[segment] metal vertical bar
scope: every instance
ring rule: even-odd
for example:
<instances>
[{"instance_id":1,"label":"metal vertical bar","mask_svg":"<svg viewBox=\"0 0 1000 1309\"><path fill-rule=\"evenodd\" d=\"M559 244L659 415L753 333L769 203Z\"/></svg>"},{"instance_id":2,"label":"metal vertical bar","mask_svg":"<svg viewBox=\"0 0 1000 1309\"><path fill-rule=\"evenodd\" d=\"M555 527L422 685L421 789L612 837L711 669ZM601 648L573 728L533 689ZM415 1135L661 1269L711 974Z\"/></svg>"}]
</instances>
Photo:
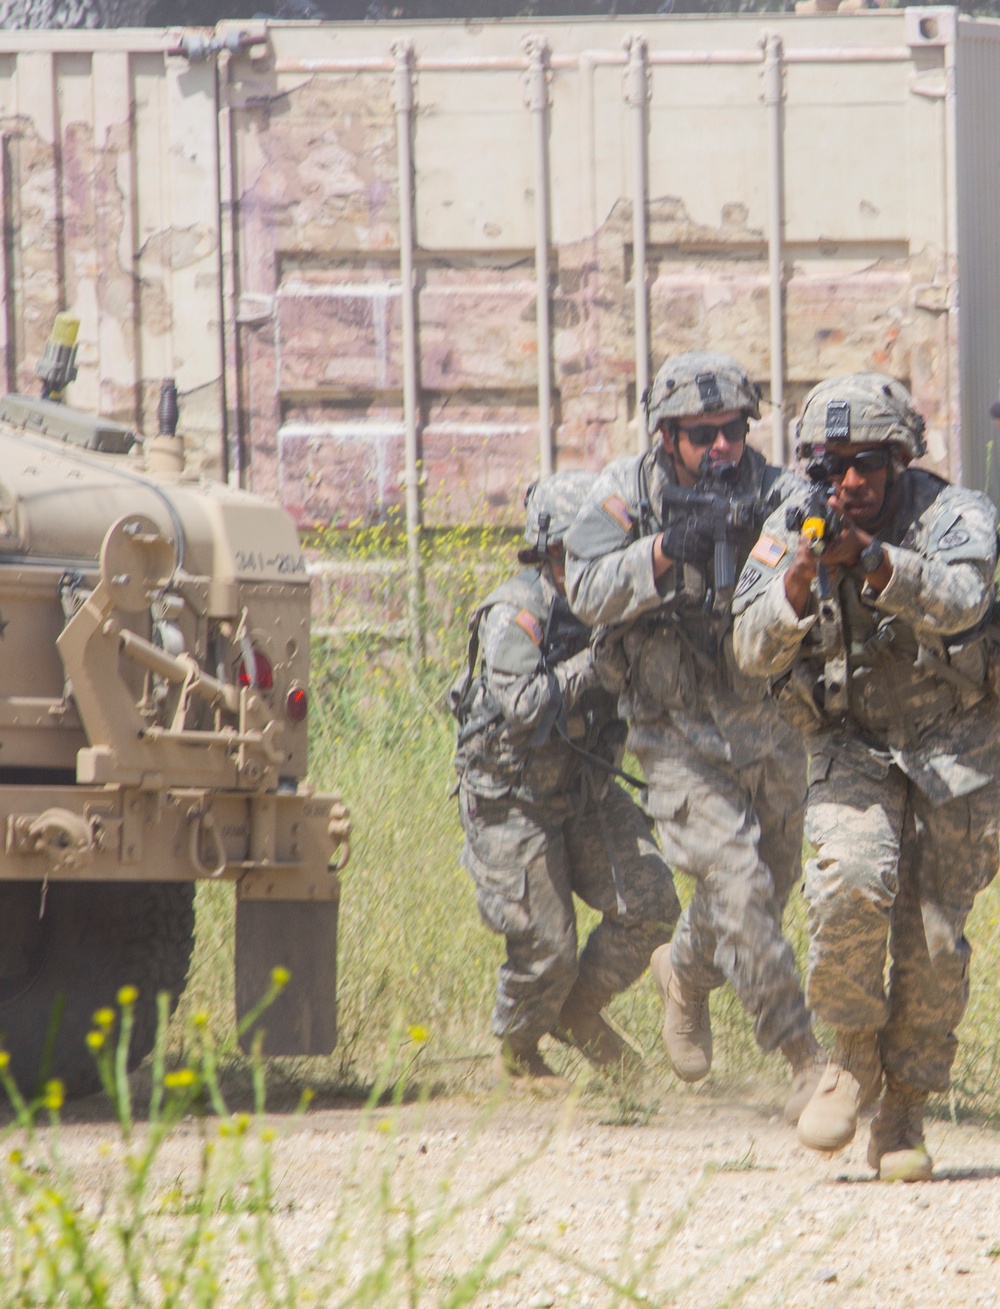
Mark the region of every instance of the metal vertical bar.
<instances>
[{"instance_id":1,"label":"metal vertical bar","mask_svg":"<svg viewBox=\"0 0 1000 1309\"><path fill-rule=\"evenodd\" d=\"M596 234L598 225L597 200L595 123L594 119L595 91L594 84L595 64L589 52L582 52L579 61L580 128L579 138L580 146L581 188L584 216L591 231Z\"/></svg>"},{"instance_id":2,"label":"metal vertical bar","mask_svg":"<svg viewBox=\"0 0 1000 1309\"><path fill-rule=\"evenodd\" d=\"M34 351L40 353L55 314L66 308L63 249L64 225L62 221L55 56L52 51L22 49L16 54L13 109L17 122L31 123L32 147L30 206L21 195L18 201L18 224L11 243L16 243L14 301L16 308L19 358L15 358L15 367L22 376L33 377ZM33 279L31 312L26 314L23 294L29 268ZM23 150L19 152L22 169L25 165Z\"/></svg>"},{"instance_id":3,"label":"metal vertical bar","mask_svg":"<svg viewBox=\"0 0 1000 1309\"><path fill-rule=\"evenodd\" d=\"M646 426L642 401L649 384L650 333L647 282L646 214L647 206L647 115L649 96L646 38L636 33L626 38L625 47L628 53L628 63L625 75L625 98L632 110L633 140L633 261L635 340L636 414L637 442L640 452L649 448L649 438Z\"/></svg>"},{"instance_id":4,"label":"metal vertical bar","mask_svg":"<svg viewBox=\"0 0 1000 1309\"><path fill-rule=\"evenodd\" d=\"M944 259L947 279L953 286L959 277L958 192L959 141L957 119L957 34L954 17L948 16L952 31L944 49L945 88L944 115L945 120L944 177ZM961 353L959 298L953 291L950 295L945 324L945 342L946 360L944 393L949 477L963 485L968 485L971 468L975 466L971 457L966 465L963 447ZM990 493L993 487L985 485L985 468L983 489ZM991 480L995 485L996 476L991 469ZM958 384L958 396L954 393L956 380ZM978 425L978 413L973 422Z\"/></svg>"},{"instance_id":5,"label":"metal vertical bar","mask_svg":"<svg viewBox=\"0 0 1000 1309\"><path fill-rule=\"evenodd\" d=\"M414 260L412 122L414 106L413 77L413 47L411 42L398 42L391 47L395 62L394 83L398 169L401 298L403 359L403 397L405 436L405 488L408 592L408 617L413 658L418 664L424 660L425 647L422 623L422 571L420 553L421 523L417 399L417 344Z\"/></svg>"},{"instance_id":6,"label":"metal vertical bar","mask_svg":"<svg viewBox=\"0 0 1000 1309\"><path fill-rule=\"evenodd\" d=\"M552 381L549 268L549 202L550 180L548 141L549 129L549 45L543 36L533 34L526 37L523 43L529 63L526 81L526 103L534 118L535 155L536 277L536 329L538 372L539 456L540 474L544 477L552 473L554 465L552 441Z\"/></svg>"},{"instance_id":7,"label":"metal vertical bar","mask_svg":"<svg viewBox=\"0 0 1000 1309\"><path fill-rule=\"evenodd\" d=\"M95 51L92 66L95 152L98 158L102 185L95 195L95 238L98 256L98 361L101 412L116 413L120 403L119 390L130 393L130 418L138 424L142 419L142 392L139 366L137 284L134 272L136 253L136 224L135 205L136 165L131 86L132 79L131 58L127 51ZM126 306L116 295L109 301L105 295L113 288L116 293L127 291L129 298Z\"/></svg>"},{"instance_id":8,"label":"metal vertical bar","mask_svg":"<svg viewBox=\"0 0 1000 1309\"><path fill-rule=\"evenodd\" d=\"M768 190L769 232L768 243L770 334L770 381L773 429L772 436L772 463L783 466L787 459L785 435L784 393L785 341L783 267L783 203L784 185L783 150L783 42L775 32L764 35L764 98L767 114L768 146Z\"/></svg>"},{"instance_id":9,"label":"metal vertical bar","mask_svg":"<svg viewBox=\"0 0 1000 1309\"><path fill-rule=\"evenodd\" d=\"M219 232L221 318L223 338L223 396L224 430L222 439L223 475L232 486L246 487L246 454L240 379L241 375L239 293L240 282L238 233L239 201L230 82L232 55L224 52L219 58L217 69L219 196L220 201Z\"/></svg>"},{"instance_id":10,"label":"metal vertical bar","mask_svg":"<svg viewBox=\"0 0 1000 1309\"><path fill-rule=\"evenodd\" d=\"M0 339L0 366L2 370L4 394L16 391L14 293L14 276L12 252L14 224L11 209L13 200L11 181L10 150L11 133L5 131L0 134L0 236L3 245L0 251Z\"/></svg>"}]
</instances>

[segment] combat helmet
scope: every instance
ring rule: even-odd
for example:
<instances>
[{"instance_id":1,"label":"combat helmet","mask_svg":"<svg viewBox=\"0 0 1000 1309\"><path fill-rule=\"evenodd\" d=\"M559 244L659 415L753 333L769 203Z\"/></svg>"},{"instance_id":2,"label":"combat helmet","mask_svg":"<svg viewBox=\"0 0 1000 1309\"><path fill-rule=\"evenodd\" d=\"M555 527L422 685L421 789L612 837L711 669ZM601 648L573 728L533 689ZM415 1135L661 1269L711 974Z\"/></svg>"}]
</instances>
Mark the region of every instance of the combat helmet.
<instances>
[{"instance_id":1,"label":"combat helmet","mask_svg":"<svg viewBox=\"0 0 1000 1309\"><path fill-rule=\"evenodd\" d=\"M760 417L760 391L737 361L727 354L709 352L689 352L667 359L659 370L652 386L644 397L648 434L653 437L665 421L736 410L753 419Z\"/></svg>"},{"instance_id":2,"label":"combat helmet","mask_svg":"<svg viewBox=\"0 0 1000 1309\"><path fill-rule=\"evenodd\" d=\"M553 474L529 486L525 496L526 519L524 536L527 544L519 551L518 558L523 564L538 563L547 557L553 557L553 547L561 544L562 539L576 517L596 479L595 474L582 470L573 470Z\"/></svg>"},{"instance_id":3,"label":"combat helmet","mask_svg":"<svg viewBox=\"0 0 1000 1309\"><path fill-rule=\"evenodd\" d=\"M862 372L825 381L814 387L807 396L796 426L796 453L800 459L809 459L821 454L829 443L890 443L912 458L919 458L926 450L924 418L917 412L907 388L893 377L873 372Z\"/></svg>"}]
</instances>

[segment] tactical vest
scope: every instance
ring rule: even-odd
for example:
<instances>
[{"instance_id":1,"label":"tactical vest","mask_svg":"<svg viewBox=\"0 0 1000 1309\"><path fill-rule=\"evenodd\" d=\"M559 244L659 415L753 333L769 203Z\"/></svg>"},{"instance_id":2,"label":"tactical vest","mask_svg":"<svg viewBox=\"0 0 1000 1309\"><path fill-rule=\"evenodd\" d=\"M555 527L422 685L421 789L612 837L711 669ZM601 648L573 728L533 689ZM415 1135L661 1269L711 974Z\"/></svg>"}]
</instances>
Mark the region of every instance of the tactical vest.
<instances>
[{"instance_id":1,"label":"tactical vest","mask_svg":"<svg viewBox=\"0 0 1000 1309\"><path fill-rule=\"evenodd\" d=\"M500 585L471 615L467 665L449 695L459 726L455 767L473 791L486 795L518 794L530 800L574 793L576 802L602 789L610 773L640 788L643 783L620 770L614 762L624 744L626 726L618 719L614 697L599 687L586 691L568 715L556 686L552 686L547 712L530 730L507 722L479 666L480 627L490 608L502 603L520 611L504 633L493 659L496 670L521 676L550 671L588 646L591 631L572 615L564 598L546 599L536 571L528 571ZM600 776L599 784L593 776L594 768Z\"/></svg>"},{"instance_id":2,"label":"tactical vest","mask_svg":"<svg viewBox=\"0 0 1000 1309\"><path fill-rule=\"evenodd\" d=\"M504 634L497 652L497 661L504 671L527 677L587 646L590 631L573 619L577 639L565 630L554 631L555 602L545 596L537 570L527 570L496 587L471 615L466 667L449 692L449 705L459 724L455 768L477 793L498 796L525 790L532 793L561 789L573 764L570 751L554 730L562 699L555 693L544 720L529 730L508 724L485 679L480 659L480 632L483 621L491 609L501 603L518 611L518 618ZM525 631L533 639L524 640Z\"/></svg>"}]
</instances>

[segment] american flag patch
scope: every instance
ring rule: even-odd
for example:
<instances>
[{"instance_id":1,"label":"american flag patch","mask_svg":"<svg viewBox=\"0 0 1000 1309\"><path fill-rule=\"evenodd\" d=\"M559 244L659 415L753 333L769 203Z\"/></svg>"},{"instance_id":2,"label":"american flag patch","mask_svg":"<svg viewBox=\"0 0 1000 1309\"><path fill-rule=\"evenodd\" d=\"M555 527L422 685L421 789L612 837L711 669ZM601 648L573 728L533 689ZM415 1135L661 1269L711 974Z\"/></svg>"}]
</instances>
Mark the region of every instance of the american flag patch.
<instances>
[{"instance_id":1,"label":"american flag patch","mask_svg":"<svg viewBox=\"0 0 1000 1309\"><path fill-rule=\"evenodd\" d=\"M785 544L767 535L762 535L757 542L751 552L751 557L771 567L776 567L788 549Z\"/></svg>"},{"instance_id":2,"label":"american flag patch","mask_svg":"<svg viewBox=\"0 0 1000 1309\"><path fill-rule=\"evenodd\" d=\"M526 633L536 647L540 647L543 639L543 633L539 622L530 611L523 609L517 616L515 621Z\"/></svg>"},{"instance_id":3,"label":"american flag patch","mask_svg":"<svg viewBox=\"0 0 1000 1309\"><path fill-rule=\"evenodd\" d=\"M625 503L618 494L612 494L602 504L603 510L618 523L626 532L632 529L633 521Z\"/></svg>"}]
</instances>

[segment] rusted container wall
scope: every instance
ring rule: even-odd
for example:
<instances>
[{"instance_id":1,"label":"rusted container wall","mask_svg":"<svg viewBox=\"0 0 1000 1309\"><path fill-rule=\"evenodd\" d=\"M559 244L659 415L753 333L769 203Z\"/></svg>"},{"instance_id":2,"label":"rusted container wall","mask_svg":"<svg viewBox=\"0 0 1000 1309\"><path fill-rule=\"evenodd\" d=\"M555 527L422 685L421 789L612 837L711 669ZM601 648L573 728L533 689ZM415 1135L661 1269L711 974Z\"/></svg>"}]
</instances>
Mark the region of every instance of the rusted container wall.
<instances>
[{"instance_id":1,"label":"rusted container wall","mask_svg":"<svg viewBox=\"0 0 1000 1309\"><path fill-rule=\"evenodd\" d=\"M769 450L811 384L838 371L879 368L906 380L928 419L931 462L956 478L982 438L960 439L958 284L953 108L955 50L967 30L991 29L982 75L996 68L995 23L957 23L955 10L937 8L804 18L788 15L467 24L269 25L267 47L228 62L222 80L223 115L231 145L233 330L227 351L246 480L257 490L280 493L303 524L369 522L403 506L406 470L405 305L401 276L401 205L412 204L414 232L417 448L424 524L517 519L523 490L540 468L539 360L550 346L554 464L594 467L639 445L635 389L669 351L710 345L736 353L769 396L782 393L780 424L768 411L755 438ZM537 304L538 202L546 196L550 337L540 341ZM633 210L642 166L646 177L645 267L637 269ZM530 57L543 43L548 103L531 97ZM399 119L399 68L404 57L412 68L413 115ZM778 56L780 100L769 99L765 53L769 33ZM637 360L636 303L648 310L649 357ZM413 173L400 175L399 122L409 123ZM640 52L648 103L643 115L628 64ZM970 175L983 170L986 155L966 161ZM970 256L966 276L977 278L979 252Z\"/></svg>"},{"instance_id":2,"label":"rusted container wall","mask_svg":"<svg viewBox=\"0 0 1000 1309\"><path fill-rule=\"evenodd\" d=\"M256 42L197 62L173 52L182 34L156 31L0 33L0 192L4 208L0 361L9 388L27 390L54 313L66 307L81 317L80 375L70 398L152 430L159 380L175 375L196 463L284 500L303 524L374 522L403 507L408 477L425 524L516 520L523 491L547 455L547 427L539 410L541 358L551 382L551 451L556 467L595 466L639 444L636 392L667 351L706 345L732 350L782 409L767 413L754 439L771 449L810 384L839 370L880 367L907 380L928 418L932 462L945 473L982 486L991 431L985 413L1000 376L1000 297L996 293L998 23L958 18L954 9L915 8L806 18L789 15L445 24L225 24L218 42L252 29ZM413 211L414 315L404 293L401 213ZM544 261L550 330L539 332L539 262ZM411 326L415 346L414 403L407 405L406 344ZM399 69L412 69L413 113L406 114ZM401 130L412 147L412 169L401 175ZM533 60L546 76L544 95L530 77Z\"/></svg>"},{"instance_id":3,"label":"rusted container wall","mask_svg":"<svg viewBox=\"0 0 1000 1309\"><path fill-rule=\"evenodd\" d=\"M1000 24L960 20L956 56L955 83L960 92L955 98L956 177L955 188L961 296L958 315L961 344L961 391L962 473L967 485L988 490L1000 504L1000 443L988 412L1000 389L1000 182Z\"/></svg>"},{"instance_id":4,"label":"rusted container wall","mask_svg":"<svg viewBox=\"0 0 1000 1309\"><path fill-rule=\"evenodd\" d=\"M219 474L223 463L223 391L216 90L213 63L193 64L166 54L177 37L164 32L60 32L0 33L0 159L4 238L0 275L4 311L0 318L0 364L4 389L38 393L33 373L56 313L65 308L80 318L79 377L69 393L74 403L155 432L160 380L176 377L193 463Z\"/></svg>"}]
</instances>

